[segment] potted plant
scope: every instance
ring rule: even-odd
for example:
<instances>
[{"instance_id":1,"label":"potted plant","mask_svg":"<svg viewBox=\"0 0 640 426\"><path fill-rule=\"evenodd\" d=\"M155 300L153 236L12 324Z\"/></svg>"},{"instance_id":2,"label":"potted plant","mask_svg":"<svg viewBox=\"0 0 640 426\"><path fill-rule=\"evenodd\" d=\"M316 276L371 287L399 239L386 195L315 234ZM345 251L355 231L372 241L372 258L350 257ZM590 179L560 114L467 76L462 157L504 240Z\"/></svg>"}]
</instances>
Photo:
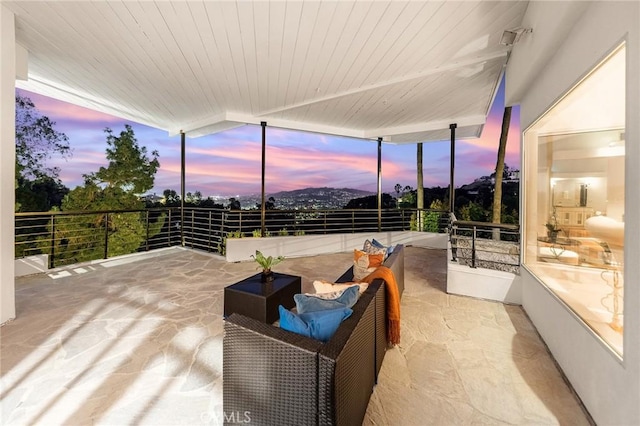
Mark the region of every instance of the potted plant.
<instances>
[{"instance_id":1,"label":"potted plant","mask_svg":"<svg viewBox=\"0 0 640 426\"><path fill-rule=\"evenodd\" d=\"M270 256L266 257L257 249L255 255L250 255L258 264L262 269L262 282L270 282L275 279L271 268L276 265L285 260L285 256L280 256L276 257Z\"/></svg>"},{"instance_id":2,"label":"potted plant","mask_svg":"<svg viewBox=\"0 0 640 426\"><path fill-rule=\"evenodd\" d=\"M557 222L553 216L551 221L546 223L545 226L547 229L547 236L550 242L556 242L558 234L561 230L561 229L557 227Z\"/></svg>"}]
</instances>

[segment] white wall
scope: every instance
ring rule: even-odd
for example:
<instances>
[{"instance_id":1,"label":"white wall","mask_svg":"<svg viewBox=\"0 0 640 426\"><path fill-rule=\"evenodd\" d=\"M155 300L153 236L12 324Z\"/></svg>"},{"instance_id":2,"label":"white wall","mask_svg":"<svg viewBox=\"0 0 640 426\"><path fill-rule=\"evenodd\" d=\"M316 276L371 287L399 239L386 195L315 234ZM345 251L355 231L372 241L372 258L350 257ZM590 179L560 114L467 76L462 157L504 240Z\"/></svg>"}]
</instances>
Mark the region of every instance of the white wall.
<instances>
[{"instance_id":1,"label":"white wall","mask_svg":"<svg viewBox=\"0 0 640 426\"><path fill-rule=\"evenodd\" d=\"M623 40L627 40L626 118L625 217L626 227L625 250L625 302L624 357L621 361L570 311L524 267L520 269L522 276L523 306L596 423L605 425L620 424L640 424L640 305L640 261L640 239L636 238L640 231L640 192L637 185L640 180L640 133L639 129L640 57L640 2L606 2L582 3L583 10L574 25L557 19L559 12L567 9L564 2L531 2L522 26L534 28L533 36L538 36L551 23L568 26L570 31L563 37L547 40L545 47L539 44L544 37L516 46L507 69L507 101L521 104L521 127L525 129ZM555 52L548 63L537 72L537 77L528 82L521 94L516 90L523 80L517 73L537 57L542 48ZM515 84L509 85L509 79L513 79Z\"/></svg>"},{"instance_id":2,"label":"white wall","mask_svg":"<svg viewBox=\"0 0 640 426\"><path fill-rule=\"evenodd\" d=\"M482 268L474 268L451 261L451 251L449 248L448 255L447 278L447 293L466 296L510 304L522 305L522 284L520 276L513 273Z\"/></svg>"},{"instance_id":3,"label":"white wall","mask_svg":"<svg viewBox=\"0 0 640 426\"><path fill-rule=\"evenodd\" d=\"M446 249L447 245L448 234L441 234L408 231L402 232L363 233L293 236L280 237L227 239L226 252L226 260L230 262L245 261L253 260L249 257L259 250L266 255L292 257L306 256L351 251L356 248L361 248L366 239L375 239L385 245L402 244L430 248Z\"/></svg>"},{"instance_id":4,"label":"white wall","mask_svg":"<svg viewBox=\"0 0 640 426\"><path fill-rule=\"evenodd\" d=\"M0 318L0 325L15 317L14 248L15 171L15 87L16 63L15 23L13 14L0 4L0 175Z\"/></svg>"}]
</instances>

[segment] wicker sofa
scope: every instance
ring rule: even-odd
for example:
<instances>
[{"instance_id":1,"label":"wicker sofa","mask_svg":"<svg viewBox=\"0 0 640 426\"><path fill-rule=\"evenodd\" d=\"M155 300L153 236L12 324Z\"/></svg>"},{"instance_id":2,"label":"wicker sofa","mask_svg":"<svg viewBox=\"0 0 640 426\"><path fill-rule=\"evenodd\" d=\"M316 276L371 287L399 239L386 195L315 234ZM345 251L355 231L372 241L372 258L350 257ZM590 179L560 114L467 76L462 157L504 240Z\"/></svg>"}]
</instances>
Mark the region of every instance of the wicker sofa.
<instances>
[{"instance_id":1,"label":"wicker sofa","mask_svg":"<svg viewBox=\"0 0 640 426\"><path fill-rule=\"evenodd\" d=\"M352 425L361 424L387 348L386 333L386 300L383 280L375 280L353 307L353 314L341 324L333 337L326 344L235 313L226 319L223 349L223 403L225 420L240 415L254 424L267 425ZM401 296L404 289L404 247L399 245L383 264L394 272ZM350 267L336 282L344 282L353 279Z\"/></svg>"}]
</instances>

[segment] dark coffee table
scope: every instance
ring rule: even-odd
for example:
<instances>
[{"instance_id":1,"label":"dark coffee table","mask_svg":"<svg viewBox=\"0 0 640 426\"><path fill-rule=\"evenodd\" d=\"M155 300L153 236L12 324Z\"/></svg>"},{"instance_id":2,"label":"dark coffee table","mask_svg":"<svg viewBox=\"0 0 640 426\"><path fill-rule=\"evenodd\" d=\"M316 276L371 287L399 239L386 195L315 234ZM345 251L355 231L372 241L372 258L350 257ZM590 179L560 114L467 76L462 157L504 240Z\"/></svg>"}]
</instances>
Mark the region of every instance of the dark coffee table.
<instances>
[{"instance_id":1,"label":"dark coffee table","mask_svg":"<svg viewBox=\"0 0 640 426\"><path fill-rule=\"evenodd\" d=\"M301 292L301 277L278 273L274 273L275 279L269 283L261 283L261 273L260 273L224 288L224 318L234 313L238 313L269 324L279 319L278 305L282 305L288 309L292 308L295 304L293 296Z\"/></svg>"}]
</instances>

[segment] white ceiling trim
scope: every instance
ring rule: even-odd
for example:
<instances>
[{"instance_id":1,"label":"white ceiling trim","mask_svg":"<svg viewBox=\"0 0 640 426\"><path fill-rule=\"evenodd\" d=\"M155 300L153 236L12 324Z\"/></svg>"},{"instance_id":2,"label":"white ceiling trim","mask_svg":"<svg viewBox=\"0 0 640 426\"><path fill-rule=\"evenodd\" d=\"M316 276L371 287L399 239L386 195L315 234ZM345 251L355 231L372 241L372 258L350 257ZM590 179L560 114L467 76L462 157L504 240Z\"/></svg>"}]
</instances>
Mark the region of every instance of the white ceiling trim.
<instances>
[{"instance_id":1,"label":"white ceiling trim","mask_svg":"<svg viewBox=\"0 0 640 426\"><path fill-rule=\"evenodd\" d=\"M346 128L313 123L282 119L268 119L237 113L226 113L218 115L214 118L195 123L186 128L171 131L169 136L174 136L184 132L187 137L194 138L242 126L246 124L261 125L261 122L266 121L268 127L274 127L357 138L375 140L380 137L387 142L405 143L426 142L431 141L419 135L427 135L431 132L449 128L450 124L456 124L458 129L469 128L481 130L486 121L484 115L471 116L455 119L419 123L403 126L367 130ZM466 137L480 137L475 131L464 135Z\"/></svg>"},{"instance_id":2,"label":"white ceiling trim","mask_svg":"<svg viewBox=\"0 0 640 426\"><path fill-rule=\"evenodd\" d=\"M49 82L30 72L28 80L16 80L16 87L76 105L122 118L151 127L157 128L158 124L152 119L150 119L132 110L119 108L116 104L112 104L108 102L103 98L90 97L86 92L77 91L69 87L64 87L59 83Z\"/></svg>"},{"instance_id":3,"label":"white ceiling trim","mask_svg":"<svg viewBox=\"0 0 640 426\"><path fill-rule=\"evenodd\" d=\"M486 119L484 115L475 115L477 116L472 116L454 119L419 123L403 126L375 129L369 130L364 132L364 138L375 138L383 135L383 138L392 135L405 135L415 133L427 132L437 130L449 128L450 124L455 124L459 127L476 126L481 126L485 124ZM415 142L420 142L419 140Z\"/></svg>"}]
</instances>

